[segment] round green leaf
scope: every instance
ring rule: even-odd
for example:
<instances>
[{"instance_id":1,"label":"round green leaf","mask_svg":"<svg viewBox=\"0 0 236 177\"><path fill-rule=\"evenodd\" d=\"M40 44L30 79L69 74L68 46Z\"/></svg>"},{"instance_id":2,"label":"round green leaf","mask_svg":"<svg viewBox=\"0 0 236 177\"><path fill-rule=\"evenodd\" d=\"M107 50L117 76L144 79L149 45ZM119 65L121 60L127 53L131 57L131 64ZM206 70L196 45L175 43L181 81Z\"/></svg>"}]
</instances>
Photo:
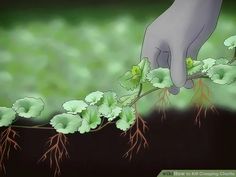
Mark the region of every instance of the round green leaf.
<instances>
[{"instance_id":1,"label":"round green leaf","mask_svg":"<svg viewBox=\"0 0 236 177\"><path fill-rule=\"evenodd\" d=\"M15 102L12 107L20 117L26 118L30 118L40 116L40 115L44 108L44 102L39 98L35 98L25 97L27 98L20 99Z\"/></svg>"},{"instance_id":2,"label":"round green leaf","mask_svg":"<svg viewBox=\"0 0 236 177\"><path fill-rule=\"evenodd\" d=\"M203 62L194 60L193 61L192 67L188 68L187 67L188 75L192 75L198 72L200 72L203 66Z\"/></svg>"},{"instance_id":3,"label":"round green leaf","mask_svg":"<svg viewBox=\"0 0 236 177\"><path fill-rule=\"evenodd\" d=\"M97 92L93 92L86 96L85 101L89 103L90 105L94 105L99 101L102 99L104 93L99 91L95 91Z\"/></svg>"},{"instance_id":4,"label":"round green leaf","mask_svg":"<svg viewBox=\"0 0 236 177\"><path fill-rule=\"evenodd\" d=\"M117 106L118 101L116 93L112 92L106 92L105 94L104 92L104 97L102 99L102 103L100 107L99 106L99 111L102 115L103 116L106 118L108 118L109 121L111 121L117 117L121 111L121 108Z\"/></svg>"},{"instance_id":5,"label":"round green leaf","mask_svg":"<svg viewBox=\"0 0 236 177\"><path fill-rule=\"evenodd\" d=\"M221 58L216 60L216 65L222 64L225 65L229 63L229 60L224 58Z\"/></svg>"},{"instance_id":6,"label":"round green leaf","mask_svg":"<svg viewBox=\"0 0 236 177\"><path fill-rule=\"evenodd\" d=\"M73 114L77 114L80 113L87 108L88 105L83 101L81 100L73 100L66 102L63 104L63 108L69 113Z\"/></svg>"},{"instance_id":7,"label":"round green leaf","mask_svg":"<svg viewBox=\"0 0 236 177\"><path fill-rule=\"evenodd\" d=\"M122 109L120 107L116 106L114 106L110 107L104 104L99 107L99 111L102 115L103 116L106 118L108 118L108 121L112 121L113 120L117 117L118 117Z\"/></svg>"},{"instance_id":8,"label":"round green leaf","mask_svg":"<svg viewBox=\"0 0 236 177\"><path fill-rule=\"evenodd\" d=\"M140 75L133 75L131 71L129 71L125 73L120 79L120 83L122 87L128 90L133 90L137 88L140 83Z\"/></svg>"},{"instance_id":9,"label":"round green leaf","mask_svg":"<svg viewBox=\"0 0 236 177\"><path fill-rule=\"evenodd\" d=\"M153 70L149 73L147 77L149 81L153 84L154 87L163 88L167 88L173 85L172 82L170 75L170 73L169 69L165 68L159 68L154 70Z\"/></svg>"},{"instance_id":10,"label":"round green leaf","mask_svg":"<svg viewBox=\"0 0 236 177\"><path fill-rule=\"evenodd\" d=\"M149 60L146 58L145 58L141 60L139 64L132 67L131 71L126 72L120 79L120 82L121 86L128 90L132 90L136 89L139 85L140 84L145 82L148 74L150 70L151 69Z\"/></svg>"},{"instance_id":11,"label":"round green leaf","mask_svg":"<svg viewBox=\"0 0 236 177\"><path fill-rule=\"evenodd\" d=\"M211 58L207 58L209 59L206 59L202 61L203 63L202 72L206 73L204 72L206 72L212 67L216 64L216 60Z\"/></svg>"},{"instance_id":12,"label":"round green leaf","mask_svg":"<svg viewBox=\"0 0 236 177\"><path fill-rule=\"evenodd\" d=\"M119 102L123 105L121 106L128 106L131 102L132 104L132 101L136 98L138 93L137 92L133 92L135 93L132 93L128 95L123 96L119 98Z\"/></svg>"},{"instance_id":13,"label":"round green leaf","mask_svg":"<svg viewBox=\"0 0 236 177\"><path fill-rule=\"evenodd\" d=\"M134 124L136 116L135 118L135 112L133 108L129 107L125 107L122 110L121 114L120 112L120 118L116 123L116 127L121 130L123 131L127 131L131 126L132 125Z\"/></svg>"},{"instance_id":14,"label":"round green leaf","mask_svg":"<svg viewBox=\"0 0 236 177\"><path fill-rule=\"evenodd\" d=\"M98 107L96 106L89 106L86 110L82 112L82 124L78 129L78 131L82 134L86 132L89 132L90 130L91 129L95 129L100 123L101 125L101 120L99 110L98 112Z\"/></svg>"},{"instance_id":15,"label":"round green leaf","mask_svg":"<svg viewBox=\"0 0 236 177\"><path fill-rule=\"evenodd\" d=\"M62 113L64 114L60 114L53 117L53 119L51 119L50 124L54 127L57 132L65 134L74 133L76 132L81 125L82 124L82 120L80 116L78 115L74 115L66 113Z\"/></svg>"},{"instance_id":16,"label":"round green leaf","mask_svg":"<svg viewBox=\"0 0 236 177\"><path fill-rule=\"evenodd\" d=\"M102 104L104 104L110 107L117 105L117 101L118 103L117 98L117 97L116 93L112 92L108 91L110 92L105 92L103 97L102 100Z\"/></svg>"},{"instance_id":17,"label":"round green leaf","mask_svg":"<svg viewBox=\"0 0 236 177\"><path fill-rule=\"evenodd\" d=\"M236 48L236 35L234 36L232 36L225 40L224 43L225 46L229 48L227 49L232 49Z\"/></svg>"},{"instance_id":18,"label":"round green leaf","mask_svg":"<svg viewBox=\"0 0 236 177\"><path fill-rule=\"evenodd\" d=\"M11 125L13 121L15 118L16 113L15 112L12 108L0 107L0 127L7 126Z\"/></svg>"},{"instance_id":19,"label":"round green leaf","mask_svg":"<svg viewBox=\"0 0 236 177\"><path fill-rule=\"evenodd\" d=\"M148 59L149 58L143 58L139 64L138 65L141 71L140 82L142 83L146 81L147 75L150 71L151 69L150 63Z\"/></svg>"},{"instance_id":20,"label":"round green leaf","mask_svg":"<svg viewBox=\"0 0 236 177\"><path fill-rule=\"evenodd\" d=\"M207 75L211 78L211 80L214 82L218 84L230 84L234 82L236 78L236 66L222 65L221 64L219 65L214 66L208 71Z\"/></svg>"}]
</instances>

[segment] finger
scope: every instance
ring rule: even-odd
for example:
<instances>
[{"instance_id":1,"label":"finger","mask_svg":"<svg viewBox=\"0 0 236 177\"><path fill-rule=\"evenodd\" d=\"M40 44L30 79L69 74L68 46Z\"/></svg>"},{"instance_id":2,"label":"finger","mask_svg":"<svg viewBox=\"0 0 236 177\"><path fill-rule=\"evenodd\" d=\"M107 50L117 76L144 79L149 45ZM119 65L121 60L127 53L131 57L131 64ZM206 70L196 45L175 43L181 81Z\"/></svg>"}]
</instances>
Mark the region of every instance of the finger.
<instances>
[{"instance_id":1,"label":"finger","mask_svg":"<svg viewBox=\"0 0 236 177\"><path fill-rule=\"evenodd\" d=\"M168 89L168 90L171 94L176 95L180 92L180 88L175 86L173 86Z\"/></svg>"},{"instance_id":2,"label":"finger","mask_svg":"<svg viewBox=\"0 0 236 177\"><path fill-rule=\"evenodd\" d=\"M157 59L158 67L165 68L170 68L169 60L170 56L170 52L168 51L162 51L158 57Z\"/></svg>"},{"instance_id":3,"label":"finger","mask_svg":"<svg viewBox=\"0 0 236 177\"><path fill-rule=\"evenodd\" d=\"M171 63L170 70L172 82L173 82L175 86L180 87L184 86L187 78L187 74L185 61L186 57L186 50L182 50L184 49L179 47L173 47L175 48L171 48Z\"/></svg>"},{"instance_id":4,"label":"finger","mask_svg":"<svg viewBox=\"0 0 236 177\"><path fill-rule=\"evenodd\" d=\"M193 80L187 80L184 86L186 89L192 89L194 87L194 83Z\"/></svg>"},{"instance_id":5,"label":"finger","mask_svg":"<svg viewBox=\"0 0 236 177\"><path fill-rule=\"evenodd\" d=\"M155 47L151 47L150 45L146 44L143 47L141 57L142 58L148 58L151 64L152 69L154 69L158 67L157 59L161 53L161 50Z\"/></svg>"},{"instance_id":6,"label":"finger","mask_svg":"<svg viewBox=\"0 0 236 177\"><path fill-rule=\"evenodd\" d=\"M151 63L151 67L154 69L158 67L157 60L157 59L161 52L162 51L158 48L156 46L158 40L154 40L153 36L148 34L149 33L145 33L144 41L143 42L141 54L141 58L146 58L144 57L148 58Z\"/></svg>"}]
</instances>

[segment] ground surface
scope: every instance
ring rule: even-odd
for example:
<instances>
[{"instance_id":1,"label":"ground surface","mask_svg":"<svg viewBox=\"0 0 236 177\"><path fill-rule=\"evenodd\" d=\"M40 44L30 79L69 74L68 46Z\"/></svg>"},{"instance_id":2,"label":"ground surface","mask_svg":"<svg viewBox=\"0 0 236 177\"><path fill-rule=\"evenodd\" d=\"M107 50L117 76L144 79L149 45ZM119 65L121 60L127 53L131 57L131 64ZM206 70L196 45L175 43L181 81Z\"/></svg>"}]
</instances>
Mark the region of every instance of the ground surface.
<instances>
[{"instance_id":1,"label":"ground surface","mask_svg":"<svg viewBox=\"0 0 236 177\"><path fill-rule=\"evenodd\" d=\"M235 139L236 131L236 114L220 110L219 115L209 113L206 119L203 120L201 129L194 125L193 111L184 112L168 111L166 120L161 122L159 113L154 113L147 118L150 131L146 134L150 146L149 149L143 151L139 154L130 162L126 159L122 158L123 153L127 150L127 139L121 136L119 131L112 126L106 128L102 131L86 135L80 135L78 134L69 136L70 144L68 149L70 153L70 159L64 162L62 166L62 177L116 177L154 177L159 173L161 169L236 169L236 143ZM53 135L54 132L42 130L21 130L17 130L21 136L18 141L22 148L21 152L13 154L7 164L7 175L4 177L42 177L53 176L47 164L37 164L37 160L42 154L45 142L49 136Z\"/></svg>"}]
</instances>

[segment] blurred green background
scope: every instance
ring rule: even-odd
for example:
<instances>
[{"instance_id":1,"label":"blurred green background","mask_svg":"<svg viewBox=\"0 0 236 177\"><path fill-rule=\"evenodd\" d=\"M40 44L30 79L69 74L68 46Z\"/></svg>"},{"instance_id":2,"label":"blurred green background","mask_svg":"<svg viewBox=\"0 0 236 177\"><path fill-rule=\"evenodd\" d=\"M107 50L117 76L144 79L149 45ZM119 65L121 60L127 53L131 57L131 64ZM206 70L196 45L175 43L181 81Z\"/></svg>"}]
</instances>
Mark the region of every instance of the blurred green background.
<instances>
[{"instance_id":1,"label":"blurred green background","mask_svg":"<svg viewBox=\"0 0 236 177\"><path fill-rule=\"evenodd\" d=\"M46 107L42 117L46 118L55 112L61 111L61 106L63 102L72 99L83 99L90 92L98 90L104 91L113 90L120 94L124 93L118 82L120 76L134 64L138 63L144 33L146 26L156 18L170 6L171 1L161 2L157 1L156 3L138 4L134 5L130 4L126 4L120 5L114 4L94 6L89 5L72 7L40 8L11 8L1 9L0 15L0 106L11 106L15 100L27 96L31 96L42 97L46 103ZM224 4L222 10L217 28L213 35L202 48L199 55L199 59L227 57L232 57L234 51L229 51L223 44L224 40L229 37L236 34L236 13L231 4ZM236 110L236 83L230 86L221 86L210 83L213 104L231 110ZM171 107L180 109L184 109L190 106L193 90L183 90L178 96L171 96ZM157 100L157 92L155 94L143 99L139 106L142 113L150 113L152 106Z\"/></svg>"}]
</instances>

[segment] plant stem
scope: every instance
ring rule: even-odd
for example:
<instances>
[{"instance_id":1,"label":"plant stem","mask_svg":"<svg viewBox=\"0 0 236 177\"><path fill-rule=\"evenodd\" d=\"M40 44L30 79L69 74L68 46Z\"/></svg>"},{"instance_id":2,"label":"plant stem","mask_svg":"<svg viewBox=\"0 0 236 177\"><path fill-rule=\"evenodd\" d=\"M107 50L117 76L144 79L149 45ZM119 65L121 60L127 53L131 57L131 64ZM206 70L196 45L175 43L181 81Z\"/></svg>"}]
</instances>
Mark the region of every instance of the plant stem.
<instances>
[{"instance_id":1,"label":"plant stem","mask_svg":"<svg viewBox=\"0 0 236 177\"><path fill-rule=\"evenodd\" d=\"M154 88L150 90L142 94L141 94L128 105L131 106L132 106L142 98L147 95L160 89L161 88Z\"/></svg>"},{"instance_id":2,"label":"plant stem","mask_svg":"<svg viewBox=\"0 0 236 177\"><path fill-rule=\"evenodd\" d=\"M136 99L135 99L128 105L131 106L132 106L142 98L147 95L152 93L160 89L161 88L154 88L142 94L141 95L142 90L142 86L140 84L140 88L139 93ZM188 80L198 79L203 78L208 78L208 76L204 73L196 73L196 74L189 76L188 75Z\"/></svg>"},{"instance_id":3,"label":"plant stem","mask_svg":"<svg viewBox=\"0 0 236 177\"><path fill-rule=\"evenodd\" d=\"M191 80L203 78L207 78L209 77L205 74L207 73L203 73L199 72L200 73L196 73L192 75L187 77L187 80Z\"/></svg>"},{"instance_id":4,"label":"plant stem","mask_svg":"<svg viewBox=\"0 0 236 177\"><path fill-rule=\"evenodd\" d=\"M91 132L96 132L104 128L108 125L113 123L115 122L109 122L105 123L105 124L101 126L96 129L92 130L89 131Z\"/></svg>"},{"instance_id":5,"label":"plant stem","mask_svg":"<svg viewBox=\"0 0 236 177\"><path fill-rule=\"evenodd\" d=\"M50 127L44 127L38 126L34 126L20 125L11 125L11 127L16 128L20 128L31 129L35 129L48 130L54 130L54 128Z\"/></svg>"},{"instance_id":6,"label":"plant stem","mask_svg":"<svg viewBox=\"0 0 236 177\"><path fill-rule=\"evenodd\" d=\"M139 91L137 97L139 97L141 95L143 87L143 84L140 84Z\"/></svg>"}]
</instances>

